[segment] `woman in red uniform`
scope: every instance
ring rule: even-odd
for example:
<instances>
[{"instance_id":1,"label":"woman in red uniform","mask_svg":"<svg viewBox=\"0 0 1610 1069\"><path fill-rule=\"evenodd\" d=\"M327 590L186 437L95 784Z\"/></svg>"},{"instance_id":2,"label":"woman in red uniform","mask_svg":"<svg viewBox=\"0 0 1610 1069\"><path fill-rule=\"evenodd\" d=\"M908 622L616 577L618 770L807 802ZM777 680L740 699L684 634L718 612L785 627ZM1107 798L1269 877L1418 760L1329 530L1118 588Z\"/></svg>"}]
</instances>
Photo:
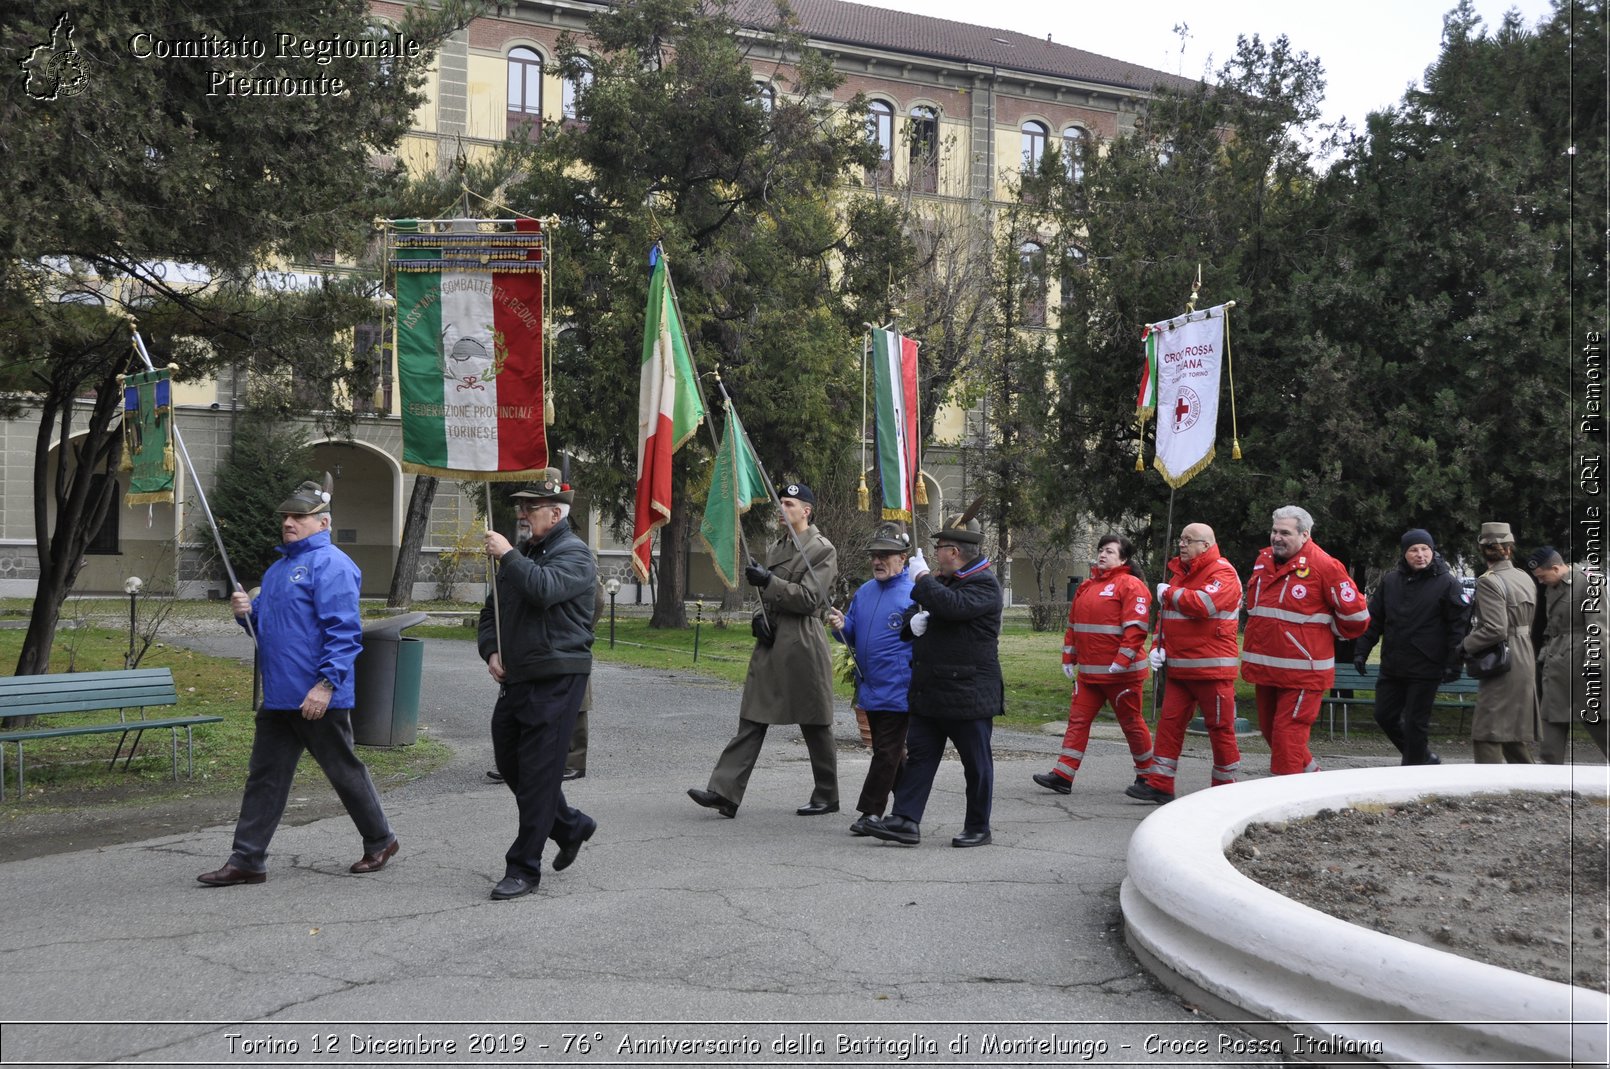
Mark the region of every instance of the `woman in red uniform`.
<instances>
[{"instance_id":1,"label":"woman in red uniform","mask_svg":"<svg viewBox=\"0 0 1610 1069\"><path fill-rule=\"evenodd\" d=\"M1071 605L1063 653L1063 670L1075 683L1061 756L1051 772L1033 774L1035 783L1059 793L1070 794L1073 780L1084 758L1092 721L1103 706L1111 704L1133 757L1137 779L1152 768L1152 739L1142 714L1141 692L1149 666L1144 652L1152 597L1138 565L1130 562L1135 548L1127 538L1110 533L1099 540L1096 562L1088 579L1080 585Z\"/></svg>"}]
</instances>

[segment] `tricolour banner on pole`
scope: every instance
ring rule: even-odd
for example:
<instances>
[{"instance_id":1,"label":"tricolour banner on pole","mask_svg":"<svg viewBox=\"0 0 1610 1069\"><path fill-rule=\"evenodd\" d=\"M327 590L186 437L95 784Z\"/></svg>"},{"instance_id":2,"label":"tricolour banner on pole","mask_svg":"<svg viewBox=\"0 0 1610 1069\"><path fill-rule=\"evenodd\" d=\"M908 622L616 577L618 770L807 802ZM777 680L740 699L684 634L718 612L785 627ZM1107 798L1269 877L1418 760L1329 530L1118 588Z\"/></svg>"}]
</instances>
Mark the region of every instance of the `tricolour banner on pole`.
<instances>
[{"instance_id":1,"label":"tricolour banner on pole","mask_svg":"<svg viewBox=\"0 0 1610 1069\"><path fill-rule=\"evenodd\" d=\"M1171 488L1178 489L1214 460L1224 346L1227 304L1147 325L1143 334L1150 376L1155 385L1156 427L1156 451L1153 464Z\"/></svg>"},{"instance_id":2,"label":"tricolour banner on pole","mask_svg":"<svg viewBox=\"0 0 1610 1069\"><path fill-rule=\"evenodd\" d=\"M489 220L439 233L418 232L418 224L398 223L391 266L396 270L398 380L401 391L404 472L497 481L521 481L539 476L549 464L544 421L544 242L537 222L519 219L512 230L494 229L500 221Z\"/></svg>"},{"instance_id":3,"label":"tricolour banner on pole","mask_svg":"<svg viewBox=\"0 0 1610 1069\"><path fill-rule=\"evenodd\" d=\"M912 520L914 483L918 468L918 342L894 331L873 330L873 351L875 408L874 429L874 454L883 520Z\"/></svg>"},{"instance_id":4,"label":"tricolour banner on pole","mask_svg":"<svg viewBox=\"0 0 1610 1069\"><path fill-rule=\"evenodd\" d=\"M728 590L737 588L742 566L741 518L755 503L764 503L768 498L764 477L750 448L735 408L729 404L727 422L712 471L712 480L700 528L701 539L709 550L714 569Z\"/></svg>"},{"instance_id":5,"label":"tricolour banner on pole","mask_svg":"<svg viewBox=\"0 0 1610 1069\"><path fill-rule=\"evenodd\" d=\"M170 438L172 410L171 393L171 372L165 368L129 374L123 378L124 410L122 425L124 452L122 466L129 476L126 505L173 503L175 463L173 448Z\"/></svg>"},{"instance_id":6,"label":"tricolour banner on pole","mask_svg":"<svg viewBox=\"0 0 1610 1069\"><path fill-rule=\"evenodd\" d=\"M649 579L653 532L669 520L672 509L672 456L695 433L705 414L688 345L669 277L667 259L656 245L652 259L652 272L647 303L640 381L637 479L632 548L633 569L642 581Z\"/></svg>"}]
</instances>

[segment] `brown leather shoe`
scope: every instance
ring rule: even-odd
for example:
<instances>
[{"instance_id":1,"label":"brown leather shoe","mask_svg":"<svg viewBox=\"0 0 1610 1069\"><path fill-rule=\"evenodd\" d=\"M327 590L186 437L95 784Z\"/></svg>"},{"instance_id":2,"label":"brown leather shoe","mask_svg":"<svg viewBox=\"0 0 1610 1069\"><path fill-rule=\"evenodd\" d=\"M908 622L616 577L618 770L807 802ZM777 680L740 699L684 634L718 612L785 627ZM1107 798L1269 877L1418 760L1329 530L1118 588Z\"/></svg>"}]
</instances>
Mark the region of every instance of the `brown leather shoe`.
<instances>
[{"instance_id":1,"label":"brown leather shoe","mask_svg":"<svg viewBox=\"0 0 1610 1069\"><path fill-rule=\"evenodd\" d=\"M196 880L206 885L218 887L242 884L260 884L266 882L266 872L252 872L238 868L226 863L222 868L199 875Z\"/></svg>"},{"instance_id":2,"label":"brown leather shoe","mask_svg":"<svg viewBox=\"0 0 1610 1069\"><path fill-rule=\"evenodd\" d=\"M398 852L399 844L398 840L394 838L390 844L377 853L367 853L350 867L350 872L360 874L378 871L384 867L392 856Z\"/></svg>"}]
</instances>

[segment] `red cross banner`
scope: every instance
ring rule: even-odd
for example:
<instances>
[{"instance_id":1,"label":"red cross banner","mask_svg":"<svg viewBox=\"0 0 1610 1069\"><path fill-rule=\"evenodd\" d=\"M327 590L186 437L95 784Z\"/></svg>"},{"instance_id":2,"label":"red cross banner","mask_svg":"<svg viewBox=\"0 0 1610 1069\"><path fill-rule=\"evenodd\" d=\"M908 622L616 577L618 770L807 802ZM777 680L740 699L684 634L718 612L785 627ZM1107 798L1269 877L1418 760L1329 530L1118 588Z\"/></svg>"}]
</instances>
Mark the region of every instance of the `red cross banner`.
<instances>
[{"instance_id":1,"label":"red cross banner","mask_svg":"<svg viewBox=\"0 0 1610 1069\"><path fill-rule=\"evenodd\" d=\"M1149 354L1154 353L1157 425L1154 465L1171 488L1179 488L1210 464L1215 456L1215 442L1219 408L1220 384L1229 304L1147 325L1144 335Z\"/></svg>"}]
</instances>

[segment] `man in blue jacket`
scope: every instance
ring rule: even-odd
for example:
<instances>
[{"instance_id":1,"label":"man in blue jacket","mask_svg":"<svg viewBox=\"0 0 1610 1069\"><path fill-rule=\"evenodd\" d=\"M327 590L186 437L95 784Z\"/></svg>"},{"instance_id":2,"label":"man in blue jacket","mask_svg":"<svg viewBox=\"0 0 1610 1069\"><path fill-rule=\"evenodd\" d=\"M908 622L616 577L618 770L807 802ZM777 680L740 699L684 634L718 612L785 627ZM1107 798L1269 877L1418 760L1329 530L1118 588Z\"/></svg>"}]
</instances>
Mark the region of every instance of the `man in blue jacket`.
<instances>
[{"instance_id":1,"label":"man in blue jacket","mask_svg":"<svg viewBox=\"0 0 1610 1069\"><path fill-rule=\"evenodd\" d=\"M501 689L490 722L496 770L515 797L519 814L518 834L505 854L505 875L490 892L493 900L513 899L537 890L542 852L550 837L559 847L551 865L556 871L568 868L596 829L596 821L566 803L562 783L569 744L591 675L596 573L594 553L567 522L574 491L550 468L542 478L512 492L521 544L516 546L494 530L485 534L485 551L498 561L495 598L489 596L479 618L478 650Z\"/></svg>"},{"instance_id":2,"label":"man in blue jacket","mask_svg":"<svg viewBox=\"0 0 1610 1069\"><path fill-rule=\"evenodd\" d=\"M224 867L196 877L209 886L264 883L268 845L284 812L297 764L304 749L312 753L362 836L364 855L349 868L354 874L381 870L399 848L367 769L355 754L351 721L354 698L354 664L362 646L359 607L360 571L352 560L330 542L330 477L326 474L324 487L307 480L280 507L283 558L268 567L256 600L239 591L231 597L231 609L244 626L248 616L257 640L264 698L256 714L253 747L232 852Z\"/></svg>"},{"instance_id":3,"label":"man in blue jacket","mask_svg":"<svg viewBox=\"0 0 1610 1069\"><path fill-rule=\"evenodd\" d=\"M830 608L827 619L838 639L855 650L856 707L864 711L871 729L873 754L857 805L861 816L849 827L853 835L867 835L867 818L883 816L892 787L905 758L908 717L907 693L911 676L911 648L901 637L905 611L911 604L912 575L904 567L911 539L897 524L881 524L868 545L873 576L857 590L846 613Z\"/></svg>"}]
</instances>

